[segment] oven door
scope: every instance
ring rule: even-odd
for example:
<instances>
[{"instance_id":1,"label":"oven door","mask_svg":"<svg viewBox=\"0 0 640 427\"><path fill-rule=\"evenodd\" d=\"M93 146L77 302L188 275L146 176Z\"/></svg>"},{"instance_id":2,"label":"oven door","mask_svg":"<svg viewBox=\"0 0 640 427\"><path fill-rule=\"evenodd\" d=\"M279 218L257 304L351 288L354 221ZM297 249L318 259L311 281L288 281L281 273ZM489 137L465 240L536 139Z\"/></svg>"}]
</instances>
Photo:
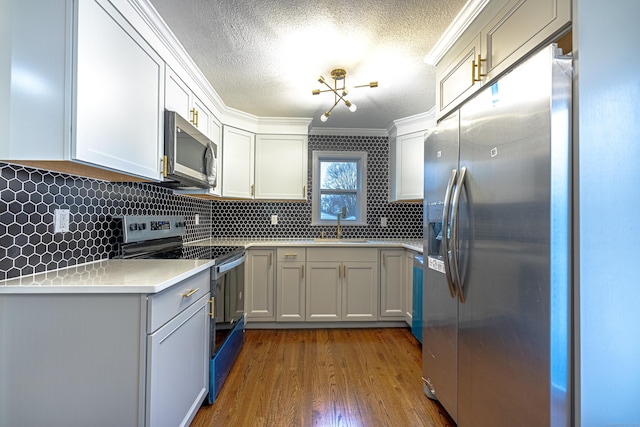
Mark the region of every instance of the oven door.
<instances>
[{"instance_id":1,"label":"oven door","mask_svg":"<svg viewBox=\"0 0 640 427\"><path fill-rule=\"evenodd\" d=\"M244 313L244 263L247 256L243 253L240 257L234 259L215 267L216 271L213 292L215 292L215 318L214 333L215 337L214 341L213 354L215 355L224 343L234 326L240 319Z\"/></svg>"},{"instance_id":2,"label":"oven door","mask_svg":"<svg viewBox=\"0 0 640 427\"><path fill-rule=\"evenodd\" d=\"M211 325L211 342L210 389L207 401L210 404L214 402L232 367L243 345L244 337L244 264L246 256L243 252L240 256L226 261L218 266L214 267L214 278L212 282L212 292L215 296L214 301L214 313Z\"/></svg>"}]
</instances>

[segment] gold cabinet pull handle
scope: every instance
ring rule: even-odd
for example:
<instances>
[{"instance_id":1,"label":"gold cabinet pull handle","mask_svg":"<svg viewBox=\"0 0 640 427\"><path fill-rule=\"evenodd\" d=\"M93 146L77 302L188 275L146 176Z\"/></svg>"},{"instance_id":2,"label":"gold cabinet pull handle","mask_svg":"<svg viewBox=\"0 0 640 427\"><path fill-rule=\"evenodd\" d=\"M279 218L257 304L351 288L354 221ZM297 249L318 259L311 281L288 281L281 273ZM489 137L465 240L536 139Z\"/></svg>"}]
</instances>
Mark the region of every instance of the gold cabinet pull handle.
<instances>
[{"instance_id":1,"label":"gold cabinet pull handle","mask_svg":"<svg viewBox=\"0 0 640 427\"><path fill-rule=\"evenodd\" d=\"M271 251L269 254L269 265L272 265L273 254Z\"/></svg>"},{"instance_id":2,"label":"gold cabinet pull handle","mask_svg":"<svg viewBox=\"0 0 640 427\"><path fill-rule=\"evenodd\" d=\"M477 67L478 73L478 82L482 77L486 77L487 75L486 73L484 74L481 73L481 66L482 62L486 62L486 60L485 59L481 59L481 55L479 53L478 55Z\"/></svg>"},{"instance_id":3,"label":"gold cabinet pull handle","mask_svg":"<svg viewBox=\"0 0 640 427\"><path fill-rule=\"evenodd\" d=\"M195 288L182 295L184 298L188 298L195 294L195 293L199 291L199 288Z\"/></svg>"},{"instance_id":4,"label":"gold cabinet pull handle","mask_svg":"<svg viewBox=\"0 0 640 427\"><path fill-rule=\"evenodd\" d=\"M211 319L215 319L215 297L212 297L209 301L211 304L211 310L210 317Z\"/></svg>"},{"instance_id":5,"label":"gold cabinet pull handle","mask_svg":"<svg viewBox=\"0 0 640 427\"><path fill-rule=\"evenodd\" d=\"M303 198L306 198L307 193L306 188L306 186L303 186Z\"/></svg>"},{"instance_id":6,"label":"gold cabinet pull handle","mask_svg":"<svg viewBox=\"0 0 640 427\"><path fill-rule=\"evenodd\" d=\"M340 265L338 268L339 279L343 277L341 275L341 271L342 269Z\"/></svg>"},{"instance_id":7,"label":"gold cabinet pull handle","mask_svg":"<svg viewBox=\"0 0 640 427\"><path fill-rule=\"evenodd\" d=\"M301 269L302 272L302 277L304 280L304 265L301 266L302 270Z\"/></svg>"},{"instance_id":8,"label":"gold cabinet pull handle","mask_svg":"<svg viewBox=\"0 0 640 427\"><path fill-rule=\"evenodd\" d=\"M164 156L163 157L163 176L166 177L167 177L167 169L168 167L167 162L168 160L166 155Z\"/></svg>"},{"instance_id":9,"label":"gold cabinet pull handle","mask_svg":"<svg viewBox=\"0 0 640 427\"><path fill-rule=\"evenodd\" d=\"M255 185L252 184L251 187L251 196L254 196L254 193Z\"/></svg>"},{"instance_id":10,"label":"gold cabinet pull handle","mask_svg":"<svg viewBox=\"0 0 640 427\"><path fill-rule=\"evenodd\" d=\"M286 254L283 256L288 257L297 257L297 254L293 253L294 254Z\"/></svg>"},{"instance_id":11,"label":"gold cabinet pull handle","mask_svg":"<svg viewBox=\"0 0 640 427\"><path fill-rule=\"evenodd\" d=\"M385 266L386 264L386 256L383 252L382 257L382 265Z\"/></svg>"},{"instance_id":12,"label":"gold cabinet pull handle","mask_svg":"<svg viewBox=\"0 0 640 427\"><path fill-rule=\"evenodd\" d=\"M472 73L471 84L473 86L477 80L476 79L475 75L476 63L474 58L471 63L471 69Z\"/></svg>"},{"instance_id":13,"label":"gold cabinet pull handle","mask_svg":"<svg viewBox=\"0 0 640 427\"><path fill-rule=\"evenodd\" d=\"M343 277L346 278L347 276L346 267L347 269L346 265L343 266L344 272Z\"/></svg>"},{"instance_id":14,"label":"gold cabinet pull handle","mask_svg":"<svg viewBox=\"0 0 640 427\"><path fill-rule=\"evenodd\" d=\"M476 59L472 60L472 86L476 82L480 82L482 77L486 77L486 74L482 74L481 71L481 63L486 61L485 59L481 59L481 55L479 54L478 53L477 61L476 63ZM477 70L477 78L476 75L476 68Z\"/></svg>"}]
</instances>

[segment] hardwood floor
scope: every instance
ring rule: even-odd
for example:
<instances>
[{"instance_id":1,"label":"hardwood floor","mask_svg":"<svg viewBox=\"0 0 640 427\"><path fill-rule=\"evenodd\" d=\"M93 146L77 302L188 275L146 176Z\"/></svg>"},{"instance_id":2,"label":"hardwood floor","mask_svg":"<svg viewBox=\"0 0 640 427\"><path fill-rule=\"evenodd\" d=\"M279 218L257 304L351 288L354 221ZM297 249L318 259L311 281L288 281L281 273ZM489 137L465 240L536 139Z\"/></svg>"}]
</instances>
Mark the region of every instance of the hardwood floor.
<instances>
[{"instance_id":1,"label":"hardwood floor","mask_svg":"<svg viewBox=\"0 0 640 427\"><path fill-rule=\"evenodd\" d=\"M456 426L439 404L428 399L422 391L420 345L406 328L385 329L323 329L301 330L246 330L244 347L215 403L201 408L192 423L191 427L280 426L365 427L376 426Z\"/></svg>"}]
</instances>

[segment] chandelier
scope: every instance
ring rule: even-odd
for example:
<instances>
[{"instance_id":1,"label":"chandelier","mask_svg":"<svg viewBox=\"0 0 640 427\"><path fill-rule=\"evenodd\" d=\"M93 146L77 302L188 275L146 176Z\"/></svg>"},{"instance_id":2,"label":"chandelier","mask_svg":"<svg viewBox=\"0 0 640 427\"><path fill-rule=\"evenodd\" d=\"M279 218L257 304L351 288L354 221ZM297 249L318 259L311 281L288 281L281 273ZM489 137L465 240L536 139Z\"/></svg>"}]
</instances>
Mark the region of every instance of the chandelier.
<instances>
[{"instance_id":1,"label":"chandelier","mask_svg":"<svg viewBox=\"0 0 640 427\"><path fill-rule=\"evenodd\" d=\"M329 110L322 114L320 118L322 122L326 122L328 119L332 111L340 101L344 102L351 112L355 112L357 110L357 106L345 98L348 94L348 91L346 87L346 70L342 69L335 69L331 71L331 77L334 81L333 87L327 82L323 76L318 77L318 82L325 85L328 89L323 90L317 89L311 91L314 96L324 92L334 92L334 104ZM374 88L378 86L378 81L363 85L355 86L355 88L368 87ZM341 85L339 88L339 81Z\"/></svg>"}]
</instances>

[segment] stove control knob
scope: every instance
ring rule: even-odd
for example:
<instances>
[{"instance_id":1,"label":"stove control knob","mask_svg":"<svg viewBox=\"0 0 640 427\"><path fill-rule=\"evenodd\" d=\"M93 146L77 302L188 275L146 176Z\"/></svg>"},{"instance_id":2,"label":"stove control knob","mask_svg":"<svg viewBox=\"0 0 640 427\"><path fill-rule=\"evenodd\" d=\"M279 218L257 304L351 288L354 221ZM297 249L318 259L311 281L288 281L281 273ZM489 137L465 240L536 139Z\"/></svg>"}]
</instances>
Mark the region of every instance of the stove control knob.
<instances>
[{"instance_id":1,"label":"stove control knob","mask_svg":"<svg viewBox=\"0 0 640 427\"><path fill-rule=\"evenodd\" d=\"M146 223L141 223L140 225L141 229L140 227L141 230L146 230Z\"/></svg>"},{"instance_id":2,"label":"stove control knob","mask_svg":"<svg viewBox=\"0 0 640 427\"><path fill-rule=\"evenodd\" d=\"M137 229L137 224L130 224L129 226L129 230L133 231Z\"/></svg>"}]
</instances>

